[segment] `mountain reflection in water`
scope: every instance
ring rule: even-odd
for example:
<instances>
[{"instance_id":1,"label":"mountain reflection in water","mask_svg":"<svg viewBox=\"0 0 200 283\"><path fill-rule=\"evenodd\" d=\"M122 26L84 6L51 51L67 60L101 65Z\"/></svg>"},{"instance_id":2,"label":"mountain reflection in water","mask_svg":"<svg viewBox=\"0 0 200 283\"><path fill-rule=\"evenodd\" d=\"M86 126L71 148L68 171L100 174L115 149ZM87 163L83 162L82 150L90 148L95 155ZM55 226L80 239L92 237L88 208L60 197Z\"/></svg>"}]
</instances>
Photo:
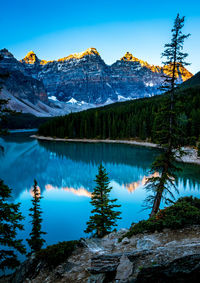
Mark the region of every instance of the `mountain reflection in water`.
<instances>
[{"instance_id":1,"label":"mountain reflection in water","mask_svg":"<svg viewBox=\"0 0 200 283\"><path fill-rule=\"evenodd\" d=\"M24 216L26 217L24 222L25 230L20 234L25 240L30 232L30 219L28 215L28 210L31 205L31 189L35 178L37 181L43 197L41 203L43 214L43 230L47 232L46 238L47 244L55 243L59 241L75 239L85 236L83 232L90 215L91 207L90 202L91 194L95 185L94 180L98 170L98 165L102 162L108 172L110 184L113 188L110 196L118 199L118 203L121 204L122 218L118 223L118 228L123 227L129 227L131 223L148 217L148 211L143 211L141 207L146 196L146 192L143 188L148 177L151 176L150 167L152 162L159 152L157 149L121 144L95 143L73 143L57 142L39 141L29 138L28 134L13 134L0 140L0 144L4 145L4 152L0 157L0 178L13 189L13 197L17 202L21 202L21 209ZM199 167L194 165L181 164L182 169L176 182L180 193L179 195L175 194L176 199L180 196L190 195L199 196L200 180Z\"/></svg>"}]
</instances>

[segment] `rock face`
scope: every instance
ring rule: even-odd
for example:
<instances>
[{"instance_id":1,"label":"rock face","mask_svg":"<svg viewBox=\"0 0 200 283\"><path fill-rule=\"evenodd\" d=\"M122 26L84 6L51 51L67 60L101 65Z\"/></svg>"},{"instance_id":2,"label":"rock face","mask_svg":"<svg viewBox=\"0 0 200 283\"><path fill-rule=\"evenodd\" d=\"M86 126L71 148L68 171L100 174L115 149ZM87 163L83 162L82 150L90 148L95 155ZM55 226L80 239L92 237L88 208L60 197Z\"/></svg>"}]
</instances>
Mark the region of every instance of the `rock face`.
<instances>
[{"instance_id":1,"label":"rock face","mask_svg":"<svg viewBox=\"0 0 200 283\"><path fill-rule=\"evenodd\" d=\"M0 52L0 79L1 97L5 99L9 99L8 105L11 109L24 112L23 110L28 109L27 112L35 114L41 112L41 115L48 116L45 110L45 106L48 108L50 104L48 98L43 82L36 79L30 76L22 64L14 58L14 56L6 49L2 49Z\"/></svg>"},{"instance_id":2,"label":"rock face","mask_svg":"<svg viewBox=\"0 0 200 283\"><path fill-rule=\"evenodd\" d=\"M25 76L21 71L17 70L13 71L13 70L8 73L4 68L0 68L0 75L1 73L0 82L1 84L16 97L20 99L27 100L34 104L39 100L45 103L48 103L48 99L44 86L42 82L29 76Z\"/></svg>"},{"instance_id":3,"label":"rock face","mask_svg":"<svg viewBox=\"0 0 200 283\"><path fill-rule=\"evenodd\" d=\"M10 282L17 283L23 282L36 283L44 282L55 283L67 282L86 283L112 283L116 282L121 283L141 283L194 282L199 282L200 268L200 226L193 226L179 230L166 230L160 233L156 232L152 234L140 234L129 239L129 243L118 242L118 238L122 236L126 231L120 231L112 233L102 239L82 239L82 247L78 248L67 260L53 270L48 268L44 262L34 262L33 257L24 263L12 277Z\"/></svg>"},{"instance_id":4,"label":"rock face","mask_svg":"<svg viewBox=\"0 0 200 283\"><path fill-rule=\"evenodd\" d=\"M20 111L27 113L31 113L37 116L49 116L49 111L51 108L46 91L42 82L27 75L23 74L18 68L16 63L16 69L9 70L8 72L6 68L0 68L0 84L1 98L8 100L8 107L13 110Z\"/></svg>"},{"instance_id":5,"label":"rock face","mask_svg":"<svg viewBox=\"0 0 200 283\"><path fill-rule=\"evenodd\" d=\"M0 52L0 92L1 98L9 100L8 107L13 110L20 111L23 113L30 113L36 116L56 116L78 111L93 107L93 105L80 103L81 104L71 103L68 104L57 101L54 101L48 98L46 89L43 83L43 81L36 78L37 76L33 74L30 74L30 66L34 65L34 70L40 70L40 64L43 64L43 62L37 58L35 54L31 51L25 58L25 65L19 61L15 59L13 55L6 49L2 49Z\"/></svg>"},{"instance_id":6,"label":"rock face","mask_svg":"<svg viewBox=\"0 0 200 283\"><path fill-rule=\"evenodd\" d=\"M158 66L152 66L145 62L136 58L131 54L127 52L124 57L123 57L111 66L106 65L95 48L90 48L83 52L67 56L56 61L52 61L48 62L43 60L39 60L35 54L31 52L23 59L21 61L24 67L29 73L32 76L43 81L49 96L54 96L60 101L68 101L72 98L78 101L83 101L87 103L102 104L136 98L152 96L159 93L158 88L163 80L162 76L163 72L162 68ZM180 76L179 81L181 82L191 77L193 75L184 69L186 72L183 76L183 71L181 68L180 72L177 71Z\"/></svg>"},{"instance_id":7,"label":"rock face","mask_svg":"<svg viewBox=\"0 0 200 283\"><path fill-rule=\"evenodd\" d=\"M17 70L43 83L48 96L51 100L63 102L68 102L87 103L95 105L100 105L113 102L144 97L148 97L159 93L158 88L161 84L163 80L163 72L167 74L167 71L158 66L149 65L148 63L138 59L128 52L119 60L111 66L106 65L95 48L90 48L83 52L78 53L53 61L40 60L33 51L29 52L22 60L17 61L9 51L5 49L0 50L0 56L3 58L0 62L0 67L10 70ZM177 66L177 76L180 83L191 77L191 73L181 66Z\"/></svg>"}]
</instances>

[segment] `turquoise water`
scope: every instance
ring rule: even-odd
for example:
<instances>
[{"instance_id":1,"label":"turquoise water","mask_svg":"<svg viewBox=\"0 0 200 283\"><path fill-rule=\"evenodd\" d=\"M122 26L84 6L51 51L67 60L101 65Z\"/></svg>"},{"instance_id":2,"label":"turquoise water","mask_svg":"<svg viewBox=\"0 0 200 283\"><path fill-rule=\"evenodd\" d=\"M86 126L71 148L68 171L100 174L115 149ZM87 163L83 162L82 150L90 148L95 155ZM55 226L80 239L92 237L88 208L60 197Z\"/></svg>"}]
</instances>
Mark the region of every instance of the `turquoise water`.
<instances>
[{"instance_id":1,"label":"turquoise water","mask_svg":"<svg viewBox=\"0 0 200 283\"><path fill-rule=\"evenodd\" d=\"M28 210L31 205L31 189L35 178L41 190L43 198L41 201L41 205L43 212L43 230L47 232L45 236L46 244L53 244L59 241L77 239L85 235L83 231L86 227L86 223L89 218L91 207L90 202L90 195L95 185L94 179L99 165L101 161L109 174L110 184L113 188L111 196L117 198L120 205L121 203L122 219L118 221L118 228L125 227L129 227L131 223L148 217L149 211L143 209L142 205L146 195L144 188L145 181L149 174L150 165L155 157L159 152L155 149L119 144L109 144L99 143L95 144L83 143L71 143L39 141L29 138L30 133L17 133L6 137L0 141L4 147L4 151L0 157L0 176L9 187L13 188L13 201L21 203L21 210L25 218L24 224L25 230L18 235L25 240L27 238L31 228L29 223ZM193 165L188 165L184 164L177 183L180 194L175 194L176 199L180 196L191 195L199 197L200 191L200 167Z\"/></svg>"}]
</instances>

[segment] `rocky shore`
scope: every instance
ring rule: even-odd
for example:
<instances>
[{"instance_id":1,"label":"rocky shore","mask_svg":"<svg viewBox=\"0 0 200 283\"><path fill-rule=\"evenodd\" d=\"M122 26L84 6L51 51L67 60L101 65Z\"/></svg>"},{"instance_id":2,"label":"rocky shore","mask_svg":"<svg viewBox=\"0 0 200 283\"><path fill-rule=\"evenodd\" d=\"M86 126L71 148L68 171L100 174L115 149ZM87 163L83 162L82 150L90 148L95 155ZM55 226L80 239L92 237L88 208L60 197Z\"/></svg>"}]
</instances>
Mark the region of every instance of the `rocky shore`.
<instances>
[{"instance_id":1,"label":"rocky shore","mask_svg":"<svg viewBox=\"0 0 200 283\"><path fill-rule=\"evenodd\" d=\"M31 135L32 138L35 138L39 140L55 141L64 142L75 142L94 143L114 143L127 144L139 146L143 146L155 148L159 148L159 145L158 145L154 143L142 141L128 140L115 140L105 139L107 140L99 139L75 139L59 138L47 137L45 136ZM200 165L200 157L198 157L196 149L191 147L184 147L182 148L185 153L182 157L177 156L177 161L185 163L188 163Z\"/></svg>"},{"instance_id":2,"label":"rocky shore","mask_svg":"<svg viewBox=\"0 0 200 283\"><path fill-rule=\"evenodd\" d=\"M121 242L117 240L127 232L127 229L122 229L117 232L112 233L102 239L81 239L81 244L65 262L52 269L47 266L43 262L39 262L34 266L34 255L20 266L16 273L6 282L21 283L19 282L30 283L39 283L43 282L50 283L59 283L63 282L76 283L115 283L146 282L150 283L167 282L199 282L200 268L200 226L192 226L177 230L164 230L163 232L145 233L134 236L129 239L125 237Z\"/></svg>"}]
</instances>

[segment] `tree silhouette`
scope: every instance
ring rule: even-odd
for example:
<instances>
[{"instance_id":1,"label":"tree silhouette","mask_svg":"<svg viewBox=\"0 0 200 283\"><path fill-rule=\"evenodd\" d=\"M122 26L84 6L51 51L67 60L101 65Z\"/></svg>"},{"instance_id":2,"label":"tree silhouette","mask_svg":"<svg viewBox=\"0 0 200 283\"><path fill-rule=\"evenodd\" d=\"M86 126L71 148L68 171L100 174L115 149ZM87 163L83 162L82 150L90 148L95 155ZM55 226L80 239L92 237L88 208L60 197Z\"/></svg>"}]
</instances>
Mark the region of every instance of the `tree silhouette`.
<instances>
[{"instance_id":1,"label":"tree silhouette","mask_svg":"<svg viewBox=\"0 0 200 283\"><path fill-rule=\"evenodd\" d=\"M86 233L90 233L94 231L94 236L100 237L100 238L111 232L113 226L117 226L116 221L118 219L122 219L118 216L122 213L118 211L115 211L115 207L116 209L122 205L116 205L115 203L117 199L111 199L109 198L109 194L113 187L109 187L109 181L108 176L106 172L106 170L101 164L98 169L98 175L96 175L96 184L97 184L92 194L91 201L90 203L94 206L94 209L91 211L92 215L91 214L90 219L87 223L87 228L85 231Z\"/></svg>"},{"instance_id":2,"label":"tree silhouette","mask_svg":"<svg viewBox=\"0 0 200 283\"><path fill-rule=\"evenodd\" d=\"M45 241L41 236L46 233L41 231L42 216L41 218L41 216L42 212L40 208L40 201L42 197L41 196L40 190L37 184L37 182L38 181L34 180L33 195L32 204L33 206L29 209L31 213L29 214L32 218L32 222L31 220L32 226L32 230L30 234L30 239L27 239L27 241L31 249L31 252L35 252L40 251Z\"/></svg>"},{"instance_id":3,"label":"tree silhouette","mask_svg":"<svg viewBox=\"0 0 200 283\"><path fill-rule=\"evenodd\" d=\"M0 253L0 269L4 271L6 267L7 268L13 269L20 264L19 260L17 258L16 252L23 254L26 252L25 247L22 243L22 240L16 238L18 230L23 230L23 226L21 222L24 218L19 210L20 206L20 203L16 204L10 202L11 190L8 186L4 184L3 180L0 180L0 244L1 248Z\"/></svg>"},{"instance_id":4,"label":"tree silhouette","mask_svg":"<svg viewBox=\"0 0 200 283\"><path fill-rule=\"evenodd\" d=\"M146 189L153 191L153 195L148 196L147 201L151 205L152 203L152 208L150 216L154 215L158 212L162 198L165 197L166 202L171 200L166 196L170 195L173 199L172 187L177 190L174 180L176 179L176 173L180 170L175 164L177 152L182 155L181 148L182 140L178 121L179 109L175 107L175 88L177 84L179 69L184 65L189 65L184 61L188 54L182 52L184 40L190 36L182 34L182 29L184 25L184 17L180 18L178 14L174 22L171 41L170 43L165 45L165 50L161 55L167 59L164 63L164 69L166 74L164 74L165 80L164 79L163 89L169 91L169 96L165 98L161 111L157 114L156 133L157 142L163 147L163 151L152 164L152 172L159 172L159 176L155 177L154 176L148 179Z\"/></svg>"}]
</instances>

